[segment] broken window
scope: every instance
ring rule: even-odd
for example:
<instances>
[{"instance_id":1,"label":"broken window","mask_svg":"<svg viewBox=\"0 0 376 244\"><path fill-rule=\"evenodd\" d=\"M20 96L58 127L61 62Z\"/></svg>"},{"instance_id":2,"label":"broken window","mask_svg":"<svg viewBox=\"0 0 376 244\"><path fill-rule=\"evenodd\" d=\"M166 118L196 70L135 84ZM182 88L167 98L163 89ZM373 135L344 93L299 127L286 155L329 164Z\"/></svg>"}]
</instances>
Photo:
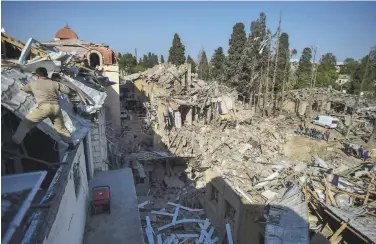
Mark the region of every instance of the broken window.
<instances>
[{"instance_id":1,"label":"broken window","mask_svg":"<svg viewBox=\"0 0 376 244\"><path fill-rule=\"evenodd\" d=\"M77 163L75 163L73 167L73 174L74 186L76 198L78 197L81 183L81 178L79 168L79 164Z\"/></svg>"},{"instance_id":2,"label":"broken window","mask_svg":"<svg viewBox=\"0 0 376 244\"><path fill-rule=\"evenodd\" d=\"M216 203L218 203L219 196L219 192L212 184L211 186L211 193L210 200Z\"/></svg>"}]
</instances>

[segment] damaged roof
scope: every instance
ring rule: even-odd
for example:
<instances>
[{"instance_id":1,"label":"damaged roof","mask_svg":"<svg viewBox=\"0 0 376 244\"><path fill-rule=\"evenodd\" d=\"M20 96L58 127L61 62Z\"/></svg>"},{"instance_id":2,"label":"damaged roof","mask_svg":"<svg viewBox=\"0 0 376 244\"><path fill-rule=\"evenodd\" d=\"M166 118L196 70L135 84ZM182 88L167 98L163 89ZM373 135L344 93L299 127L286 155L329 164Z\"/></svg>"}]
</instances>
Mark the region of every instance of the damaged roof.
<instances>
[{"instance_id":1,"label":"damaged roof","mask_svg":"<svg viewBox=\"0 0 376 244\"><path fill-rule=\"evenodd\" d=\"M31 77L31 74L25 73L13 68L14 69L2 69L1 74L1 100L4 107L8 109L21 119L22 119L37 106L33 96L20 90L20 88L34 78ZM71 132L73 141L77 141L84 137L88 132L90 130L91 122L75 114L73 110L73 104L68 99L68 97L60 95L60 104L63 114L65 125L70 132ZM60 137L54 128L51 120L48 118L36 126L55 140L61 143L61 139Z\"/></svg>"},{"instance_id":2,"label":"damaged roof","mask_svg":"<svg viewBox=\"0 0 376 244\"><path fill-rule=\"evenodd\" d=\"M60 81L80 94L81 108L85 103L84 110L85 114L93 114L101 108L107 95L104 88L96 81L101 77L87 72L85 77L78 76L79 71L72 75L72 68L79 70L74 61L78 58L77 53L69 53L63 52L53 49L49 49L46 57L37 56L31 60L27 60L28 55L34 44L39 42L31 38L24 45L19 60L13 63L12 67L2 68L1 73L2 80L1 85L1 95L2 105L8 109L21 119L22 119L30 112L35 109L36 105L33 95L21 91L20 88L36 78L30 73L39 67L46 67L50 78L53 73L59 73L63 79ZM75 113L73 105L68 96L59 93L59 103L62 110L65 125L71 134L73 142L76 143L86 136L90 129L91 125L91 121L84 118ZM62 140L54 128L51 120L48 118L36 126L56 141L62 142ZM63 71L69 71L67 76ZM77 79L69 77L77 77Z\"/></svg>"},{"instance_id":3,"label":"damaged roof","mask_svg":"<svg viewBox=\"0 0 376 244\"><path fill-rule=\"evenodd\" d=\"M366 216L359 214L356 213L354 208L345 208L341 209L333 206L327 205L328 208L336 215L355 229L371 240L372 242L376 242L376 231L375 233L376 225L376 220L374 217L370 216Z\"/></svg>"},{"instance_id":4,"label":"damaged roof","mask_svg":"<svg viewBox=\"0 0 376 244\"><path fill-rule=\"evenodd\" d=\"M270 207L269 214L265 231L265 243L272 244L288 243L295 244L309 244L309 235L308 230L309 226L308 221L308 210L307 203L302 200L302 194L298 186L294 185L288 189L277 204Z\"/></svg>"}]
</instances>

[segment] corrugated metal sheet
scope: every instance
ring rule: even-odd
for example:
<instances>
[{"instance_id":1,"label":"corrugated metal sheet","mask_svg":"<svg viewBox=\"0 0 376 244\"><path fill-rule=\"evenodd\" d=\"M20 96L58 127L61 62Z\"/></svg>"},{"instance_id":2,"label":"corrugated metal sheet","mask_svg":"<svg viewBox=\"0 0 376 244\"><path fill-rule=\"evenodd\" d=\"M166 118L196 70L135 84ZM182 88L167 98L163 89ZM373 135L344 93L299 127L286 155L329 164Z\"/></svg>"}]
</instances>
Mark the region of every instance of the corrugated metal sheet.
<instances>
[{"instance_id":1,"label":"corrugated metal sheet","mask_svg":"<svg viewBox=\"0 0 376 244\"><path fill-rule=\"evenodd\" d=\"M347 208L345 209L341 209L331 206L326 206L336 215L346 222L352 227L370 239L371 241L376 243L376 218L371 216L364 216L360 215L355 212L356 209Z\"/></svg>"},{"instance_id":2,"label":"corrugated metal sheet","mask_svg":"<svg viewBox=\"0 0 376 244\"><path fill-rule=\"evenodd\" d=\"M31 111L35 108L35 100L33 96L20 90L22 85L33 79L29 73L23 73L16 69L2 69L1 76L1 95L2 105L14 113L20 118L22 119ZM61 95L59 102L62 109L64 119L67 129L71 132L73 141L76 143L87 134L91 126L91 122L75 114L73 110L73 106L66 96ZM47 118L43 122L38 124L38 128L40 129L58 142L63 142L54 128L51 120Z\"/></svg>"},{"instance_id":3,"label":"corrugated metal sheet","mask_svg":"<svg viewBox=\"0 0 376 244\"><path fill-rule=\"evenodd\" d=\"M308 211L307 204L302 199L302 194L299 188L295 185L294 185L288 189L279 202L270 206L265 233L265 244L309 244L309 232Z\"/></svg>"},{"instance_id":4,"label":"corrugated metal sheet","mask_svg":"<svg viewBox=\"0 0 376 244\"><path fill-rule=\"evenodd\" d=\"M68 81L72 83L79 88L85 93L85 97L90 100L91 103L95 105L93 106L96 110L100 110L101 106L102 107L107 96L108 95L104 92L101 92L95 89L89 87L80 82L65 75L64 74L63 78Z\"/></svg>"}]
</instances>

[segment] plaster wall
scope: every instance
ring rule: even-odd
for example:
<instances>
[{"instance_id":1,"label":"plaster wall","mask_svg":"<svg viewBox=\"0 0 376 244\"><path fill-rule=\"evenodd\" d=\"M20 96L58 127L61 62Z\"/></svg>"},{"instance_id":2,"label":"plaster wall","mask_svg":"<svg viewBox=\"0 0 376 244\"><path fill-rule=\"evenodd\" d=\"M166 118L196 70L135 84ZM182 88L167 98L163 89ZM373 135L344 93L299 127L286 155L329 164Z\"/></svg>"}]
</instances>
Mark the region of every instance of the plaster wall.
<instances>
[{"instance_id":1,"label":"plaster wall","mask_svg":"<svg viewBox=\"0 0 376 244\"><path fill-rule=\"evenodd\" d=\"M68 176L68 180L56 217L49 234L44 241L43 244L81 244L83 240L86 220L89 191L86 170L85 152L83 142L81 142L71 165L71 169ZM79 181L74 182L74 174L75 168L78 170L80 177ZM75 184L77 189L77 193L75 190Z\"/></svg>"}]
</instances>

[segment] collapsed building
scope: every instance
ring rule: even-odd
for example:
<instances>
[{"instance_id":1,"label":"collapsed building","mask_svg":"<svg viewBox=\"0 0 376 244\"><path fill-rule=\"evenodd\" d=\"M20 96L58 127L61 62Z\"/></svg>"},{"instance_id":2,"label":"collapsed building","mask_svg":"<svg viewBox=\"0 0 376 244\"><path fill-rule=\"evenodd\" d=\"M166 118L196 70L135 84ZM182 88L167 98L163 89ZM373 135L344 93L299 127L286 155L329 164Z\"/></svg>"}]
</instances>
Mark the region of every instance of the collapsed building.
<instances>
[{"instance_id":1,"label":"collapsed building","mask_svg":"<svg viewBox=\"0 0 376 244\"><path fill-rule=\"evenodd\" d=\"M341 117L344 129L348 124L345 119L354 112L352 132L369 136L372 131L373 106L370 101L361 98L356 108L356 97L329 89L295 90L289 92L281 113L277 116L261 117L254 113L254 109L237 101L237 94L230 89L213 81L209 82L200 80L191 75L188 63L177 67L170 64L160 64L144 72L124 77L124 83L135 86L126 90L136 95L144 105L144 117L149 118L154 133L147 147L134 147L130 150L127 165L133 167L136 178L136 188L142 208L140 213L145 220L149 243L153 241L149 233L164 227L175 210L168 207L168 202L175 201L192 208L203 208L220 243L228 240L228 234L232 236L234 243L247 243L251 240L256 243L305 243L317 241L321 238L331 243L373 243L374 237L370 230L376 226L373 177L375 168L343 153L341 140L336 140L329 145L324 142L313 142L308 138L298 138L293 131L302 123L300 117L305 116L308 104L312 104L312 114L326 114ZM294 157L286 152L286 145L295 140L307 142L308 146L297 144L293 147L301 146L302 150L297 149L293 156L298 155L312 146L320 156L312 154L313 150L308 150L306 157ZM171 237L182 231L198 233L196 241L200 240L200 226L175 227L166 232ZM355 175L362 175L354 184L347 180ZM345 216L353 216L350 222ZM358 164L352 172L348 170ZM365 220L368 224L362 227Z\"/></svg>"},{"instance_id":2,"label":"collapsed building","mask_svg":"<svg viewBox=\"0 0 376 244\"><path fill-rule=\"evenodd\" d=\"M63 51L52 45L44 45L31 38L25 44L2 32L2 68L1 72L2 126L2 243L77 243L82 243L85 229L86 215L90 196L89 187L89 181L93 179L95 171L106 171L111 168L109 161L115 162L120 160L115 141L111 141L112 130L107 128L115 128L113 120L108 120L106 114L111 113L106 107L112 104L108 92L113 84L118 84L119 77L111 73L110 78L106 69L98 69L85 65L90 56L70 50ZM20 87L37 78L32 74L37 67L45 67L48 72L49 78L66 85L76 93L73 97L59 94L59 103L62 110L65 125L71 134L77 150L71 151L66 151L67 145L55 130L50 119L46 119L30 131L19 147L12 143L12 136L21 120L36 107L34 95L20 91ZM89 50L92 44L88 44L85 48ZM114 62L115 70L118 70L118 65ZM107 66L101 55L100 60Z\"/></svg>"},{"instance_id":3,"label":"collapsed building","mask_svg":"<svg viewBox=\"0 0 376 244\"><path fill-rule=\"evenodd\" d=\"M376 198L374 157L365 162L342 153L342 141L318 142L294 133L312 99L313 112L337 115L352 116L359 125L353 126L352 133L368 135L372 130L370 119L373 115L372 104L362 100L356 110L354 97L326 89L291 91L280 115L264 117L255 114L253 108L237 101L238 94L231 89L214 81L205 81L195 78L188 63L177 67L170 64L160 64L144 72L127 76L119 86L120 98L109 94L113 81L101 67L114 66L108 47L81 41L65 27L63 31L71 34L57 33L54 41L41 44L32 39L25 44L15 40L2 33L7 50L2 60L2 122L3 126L2 147L3 189L2 200L5 200L3 241L15 241L19 243L67 243L91 243L157 243L235 243L307 243L319 240L334 243L374 243ZM48 119L39 124L25 139L19 148L9 147L12 134L18 123L35 106L34 97L19 90L21 86L34 78L31 73L37 67L46 67L51 78L63 83L77 92L76 98L60 97L65 123L79 148L71 153L66 153L64 144ZM90 187L110 184L113 191L112 210L109 215L89 216L86 225L87 211L90 207ZM113 106L106 102L109 96L120 105L115 107L120 123L109 120L105 106ZM121 124L121 131L116 132L116 123ZM22 183L16 187L10 187L17 181ZM138 207L134 202L137 193Z\"/></svg>"}]
</instances>

